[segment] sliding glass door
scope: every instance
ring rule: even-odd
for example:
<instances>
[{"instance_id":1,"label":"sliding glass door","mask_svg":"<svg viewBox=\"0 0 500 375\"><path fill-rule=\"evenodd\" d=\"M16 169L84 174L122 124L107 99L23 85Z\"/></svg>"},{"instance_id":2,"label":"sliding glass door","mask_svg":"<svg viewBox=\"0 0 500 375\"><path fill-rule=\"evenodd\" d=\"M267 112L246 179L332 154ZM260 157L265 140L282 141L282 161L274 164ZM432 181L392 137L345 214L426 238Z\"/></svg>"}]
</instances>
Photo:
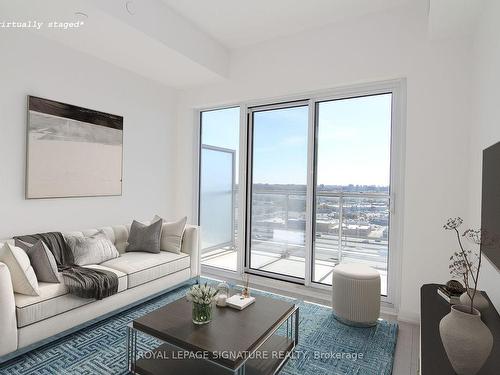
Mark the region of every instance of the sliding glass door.
<instances>
[{"instance_id":1,"label":"sliding glass door","mask_svg":"<svg viewBox=\"0 0 500 375\"><path fill-rule=\"evenodd\" d=\"M248 189L248 237L247 268L259 274L276 275L281 278L305 279L305 249L307 165L308 104L293 103L285 106L280 105L261 108L255 108L250 111L250 143L252 148L251 159L248 176L249 182Z\"/></svg>"},{"instance_id":2,"label":"sliding glass door","mask_svg":"<svg viewBox=\"0 0 500 375\"><path fill-rule=\"evenodd\" d=\"M198 217L201 230L201 264L205 266L233 271L237 271L238 204L237 206L238 178L239 139L240 107L235 107L200 112L200 131L199 204Z\"/></svg>"},{"instance_id":3,"label":"sliding glass door","mask_svg":"<svg viewBox=\"0 0 500 375\"><path fill-rule=\"evenodd\" d=\"M390 175L392 94L383 94L318 102L315 106L316 130L316 163L315 203L313 261L313 282L332 285L332 268L339 263L364 263L376 269L381 273L383 295L387 295L387 283L390 205Z\"/></svg>"},{"instance_id":4,"label":"sliding glass door","mask_svg":"<svg viewBox=\"0 0 500 375\"><path fill-rule=\"evenodd\" d=\"M249 151L247 199L247 245L246 264L248 272L294 281L331 285L333 268L340 263L364 263L380 271L382 282L382 294L386 296L389 252L391 145L392 93L326 100L308 101L249 108ZM306 227L312 231L308 244ZM308 266L310 270L310 280L306 280ZM313 198L309 202L307 194L312 194ZM308 180L309 173L315 177Z\"/></svg>"},{"instance_id":5,"label":"sliding glass door","mask_svg":"<svg viewBox=\"0 0 500 375\"><path fill-rule=\"evenodd\" d=\"M395 82L389 84L316 96L307 96L302 100L242 108L246 109L247 117L240 117L240 107L202 112L201 121L202 130L200 180L200 223L202 227L202 264L326 289L332 286L332 270L341 263L359 263L368 265L379 271L382 283L381 291L385 301L393 301L396 292L392 286L397 278L397 259L393 256L401 241L401 216L396 216L394 197L402 188L401 159L404 137L398 127L401 116L401 87ZM242 185L238 184L238 155L242 159L240 179L246 179ZM239 135L238 126L248 131ZM239 150L238 144L245 144L244 150Z\"/></svg>"}]
</instances>

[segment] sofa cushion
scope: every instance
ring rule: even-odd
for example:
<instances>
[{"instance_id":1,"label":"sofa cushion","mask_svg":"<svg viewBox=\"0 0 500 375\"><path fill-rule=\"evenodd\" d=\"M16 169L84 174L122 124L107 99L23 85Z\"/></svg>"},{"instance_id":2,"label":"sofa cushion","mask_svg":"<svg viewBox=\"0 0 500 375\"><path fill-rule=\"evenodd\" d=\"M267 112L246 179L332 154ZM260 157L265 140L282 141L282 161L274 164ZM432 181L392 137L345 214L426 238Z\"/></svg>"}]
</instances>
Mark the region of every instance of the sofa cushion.
<instances>
[{"instance_id":1,"label":"sofa cushion","mask_svg":"<svg viewBox=\"0 0 500 375\"><path fill-rule=\"evenodd\" d=\"M160 245L161 251L168 251L179 254L181 252L182 240L186 225L187 218L186 216L175 222L163 222ZM159 216L155 216L154 221L161 219Z\"/></svg>"},{"instance_id":2,"label":"sofa cushion","mask_svg":"<svg viewBox=\"0 0 500 375\"><path fill-rule=\"evenodd\" d=\"M112 227L112 229L114 233L114 243L119 253L125 253L125 250L128 244L127 242L129 234L129 229L127 226L123 225L121 226L116 226Z\"/></svg>"},{"instance_id":3,"label":"sofa cushion","mask_svg":"<svg viewBox=\"0 0 500 375\"><path fill-rule=\"evenodd\" d=\"M74 264L82 266L86 265L99 264L108 260L113 259L119 256L117 249L113 243L102 230L100 230L90 236L77 236L65 235L65 239L73 254L74 258Z\"/></svg>"},{"instance_id":4,"label":"sofa cushion","mask_svg":"<svg viewBox=\"0 0 500 375\"><path fill-rule=\"evenodd\" d=\"M57 263L54 256L43 241L39 240L34 245L17 239L15 241L15 246L24 250L29 257L31 265L33 268L38 281L39 282L59 283Z\"/></svg>"},{"instance_id":5,"label":"sofa cushion","mask_svg":"<svg viewBox=\"0 0 500 375\"><path fill-rule=\"evenodd\" d=\"M87 237L91 236L95 234L100 230L104 232L108 238L115 246L120 253L124 253L126 248L128 244L127 242L129 234L130 225L117 225L119 226L107 227L102 227L98 229L89 229L82 231L78 231L64 232L63 235L66 236L72 236Z\"/></svg>"},{"instance_id":6,"label":"sofa cushion","mask_svg":"<svg viewBox=\"0 0 500 375\"><path fill-rule=\"evenodd\" d=\"M16 305L17 324L18 328L26 326L71 310L84 305L95 302L95 300L82 298L69 294L67 288L63 282L62 275L59 275L61 283L49 283L39 282L39 296L28 296L15 293L14 297ZM118 277L119 282L118 289L118 293L127 289L127 275L120 271L99 265L90 265L85 267L96 269L106 270L114 272Z\"/></svg>"},{"instance_id":7,"label":"sofa cushion","mask_svg":"<svg viewBox=\"0 0 500 375\"><path fill-rule=\"evenodd\" d=\"M190 268L190 255L183 253L177 254L169 252L161 252L157 254L141 252L128 252L117 258L104 262L101 265L124 272L128 275L128 287L129 289L145 283L184 269Z\"/></svg>"},{"instance_id":8,"label":"sofa cushion","mask_svg":"<svg viewBox=\"0 0 500 375\"><path fill-rule=\"evenodd\" d=\"M9 243L5 243L0 249L0 261L6 264L9 269L14 292L19 293L24 295L37 296L39 295L39 285L34 271L32 267L28 256L24 250Z\"/></svg>"},{"instance_id":9,"label":"sofa cushion","mask_svg":"<svg viewBox=\"0 0 500 375\"><path fill-rule=\"evenodd\" d=\"M160 242L163 222L161 218L159 220L149 225L144 224L134 220L132 223L128 240L128 245L125 251L128 252L134 252L139 251L141 252L160 253Z\"/></svg>"}]
</instances>

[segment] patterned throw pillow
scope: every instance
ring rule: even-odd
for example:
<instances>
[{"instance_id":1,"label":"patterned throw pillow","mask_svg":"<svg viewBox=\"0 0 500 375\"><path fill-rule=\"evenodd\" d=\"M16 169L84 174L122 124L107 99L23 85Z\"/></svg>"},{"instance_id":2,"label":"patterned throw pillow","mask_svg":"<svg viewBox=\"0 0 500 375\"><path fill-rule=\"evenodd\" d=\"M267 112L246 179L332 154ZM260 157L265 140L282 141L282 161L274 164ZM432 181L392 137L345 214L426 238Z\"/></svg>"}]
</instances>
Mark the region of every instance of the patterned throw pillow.
<instances>
[{"instance_id":1,"label":"patterned throw pillow","mask_svg":"<svg viewBox=\"0 0 500 375\"><path fill-rule=\"evenodd\" d=\"M112 242L108 238L104 232L101 230L89 237L83 236L65 235L65 239L73 254L75 264L81 266L99 264L111 259L119 257L118 251Z\"/></svg>"},{"instance_id":2,"label":"patterned throw pillow","mask_svg":"<svg viewBox=\"0 0 500 375\"><path fill-rule=\"evenodd\" d=\"M57 264L53 254L51 252L47 247L44 242L40 240L34 244L30 244L26 242L16 239L15 242L15 246L24 250L28 256L37 278L39 282L60 283L58 276Z\"/></svg>"}]
</instances>

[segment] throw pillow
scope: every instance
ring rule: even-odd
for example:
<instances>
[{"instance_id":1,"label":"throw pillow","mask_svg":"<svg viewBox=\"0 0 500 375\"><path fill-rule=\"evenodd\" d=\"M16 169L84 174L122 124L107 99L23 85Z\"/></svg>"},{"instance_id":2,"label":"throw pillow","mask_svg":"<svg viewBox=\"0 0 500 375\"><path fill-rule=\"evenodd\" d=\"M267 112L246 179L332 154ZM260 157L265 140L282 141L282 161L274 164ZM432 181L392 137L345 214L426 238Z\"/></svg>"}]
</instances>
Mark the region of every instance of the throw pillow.
<instances>
[{"instance_id":1,"label":"throw pillow","mask_svg":"<svg viewBox=\"0 0 500 375\"><path fill-rule=\"evenodd\" d=\"M128 245L126 249L126 252L140 251L154 253L160 253L160 244L163 220L161 219L149 225L143 224L135 220L132 223L128 240Z\"/></svg>"},{"instance_id":2,"label":"throw pillow","mask_svg":"<svg viewBox=\"0 0 500 375\"><path fill-rule=\"evenodd\" d=\"M32 267L39 282L60 283L58 276L58 271L56 261L53 254L51 252L47 247L44 242L40 240L34 244L32 244L16 239L15 242L15 246L24 250L28 256Z\"/></svg>"},{"instance_id":3,"label":"throw pillow","mask_svg":"<svg viewBox=\"0 0 500 375\"><path fill-rule=\"evenodd\" d=\"M186 226L187 218L186 216L175 222L164 222L162 230L160 246L161 250L171 252L178 254L181 252L182 242L184 232ZM160 217L156 215L153 221L157 221Z\"/></svg>"},{"instance_id":4,"label":"throw pillow","mask_svg":"<svg viewBox=\"0 0 500 375\"><path fill-rule=\"evenodd\" d=\"M39 290L38 281L27 254L22 249L10 244L6 243L0 250L0 261L6 264L10 272L14 292L21 294L35 296L39 296Z\"/></svg>"},{"instance_id":5,"label":"throw pillow","mask_svg":"<svg viewBox=\"0 0 500 375\"><path fill-rule=\"evenodd\" d=\"M119 257L118 251L112 242L108 238L104 232L101 230L95 234L87 237L83 236L67 235L66 234L65 239L73 254L75 264L81 266L97 264Z\"/></svg>"}]
</instances>

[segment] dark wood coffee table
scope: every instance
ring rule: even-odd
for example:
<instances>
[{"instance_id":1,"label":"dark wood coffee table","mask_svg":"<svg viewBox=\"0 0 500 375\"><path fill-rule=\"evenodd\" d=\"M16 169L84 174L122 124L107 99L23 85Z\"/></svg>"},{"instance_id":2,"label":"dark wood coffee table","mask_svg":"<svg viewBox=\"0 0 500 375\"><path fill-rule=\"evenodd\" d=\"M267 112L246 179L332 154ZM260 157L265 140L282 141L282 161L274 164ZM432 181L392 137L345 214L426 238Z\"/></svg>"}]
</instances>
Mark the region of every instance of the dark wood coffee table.
<instances>
[{"instance_id":1,"label":"dark wood coffee table","mask_svg":"<svg viewBox=\"0 0 500 375\"><path fill-rule=\"evenodd\" d=\"M132 373L148 375L169 374L276 374L289 358L298 342L299 308L292 303L256 295L256 301L242 312L228 307L222 308L214 306L212 321L205 325L195 325L192 321L192 305L184 297L133 321L128 328L128 346L127 350L129 369ZM142 350L139 335L149 335L161 342L154 350Z\"/></svg>"}]
</instances>

